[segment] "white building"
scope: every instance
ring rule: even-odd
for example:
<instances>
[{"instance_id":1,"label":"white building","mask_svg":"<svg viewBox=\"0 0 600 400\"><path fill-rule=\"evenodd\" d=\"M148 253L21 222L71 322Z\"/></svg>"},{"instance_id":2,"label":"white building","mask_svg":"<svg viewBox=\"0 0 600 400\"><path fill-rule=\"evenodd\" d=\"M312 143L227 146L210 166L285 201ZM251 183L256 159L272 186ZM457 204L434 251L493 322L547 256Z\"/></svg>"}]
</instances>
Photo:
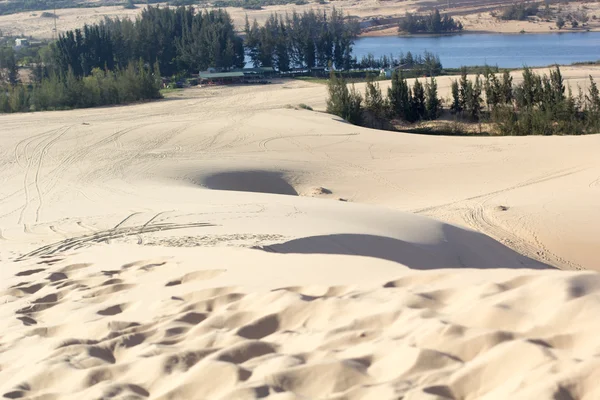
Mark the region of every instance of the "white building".
<instances>
[{"instance_id":1,"label":"white building","mask_svg":"<svg viewBox=\"0 0 600 400\"><path fill-rule=\"evenodd\" d=\"M16 39L15 40L15 46L16 48L27 47L29 46L29 42L28 39L24 38L18 38Z\"/></svg>"}]
</instances>

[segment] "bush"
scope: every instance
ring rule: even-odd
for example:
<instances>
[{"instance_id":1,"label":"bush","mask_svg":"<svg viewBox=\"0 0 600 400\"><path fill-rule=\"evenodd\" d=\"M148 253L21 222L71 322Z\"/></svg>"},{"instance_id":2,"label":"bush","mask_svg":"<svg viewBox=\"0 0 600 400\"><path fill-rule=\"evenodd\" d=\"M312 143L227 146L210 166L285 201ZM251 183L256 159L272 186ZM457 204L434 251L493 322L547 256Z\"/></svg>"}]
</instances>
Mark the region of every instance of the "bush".
<instances>
[{"instance_id":1,"label":"bush","mask_svg":"<svg viewBox=\"0 0 600 400\"><path fill-rule=\"evenodd\" d=\"M529 16L533 16L537 14L539 9L539 4L534 4L527 6L524 4L514 4L509 7L503 10L503 11L499 18L503 20L526 20Z\"/></svg>"},{"instance_id":2,"label":"bush","mask_svg":"<svg viewBox=\"0 0 600 400\"><path fill-rule=\"evenodd\" d=\"M311 111L313 111L313 108L303 103L302 103L298 105L299 108Z\"/></svg>"},{"instance_id":3,"label":"bush","mask_svg":"<svg viewBox=\"0 0 600 400\"><path fill-rule=\"evenodd\" d=\"M353 124L360 124L362 121L362 96L355 89L353 85L351 90L349 90L343 77L338 77L332 69L330 75L330 79L328 83L328 88L329 96L327 100L327 112L338 116Z\"/></svg>"},{"instance_id":4,"label":"bush","mask_svg":"<svg viewBox=\"0 0 600 400\"><path fill-rule=\"evenodd\" d=\"M42 12L40 16L42 18L57 18L59 17L55 14L50 12Z\"/></svg>"},{"instance_id":5,"label":"bush","mask_svg":"<svg viewBox=\"0 0 600 400\"><path fill-rule=\"evenodd\" d=\"M413 34L418 33L436 33L459 32L463 30L463 26L461 22L454 19L446 14L442 17L437 8L426 16L415 16L409 13L406 13L405 17L399 21L398 32L405 32Z\"/></svg>"}]
</instances>

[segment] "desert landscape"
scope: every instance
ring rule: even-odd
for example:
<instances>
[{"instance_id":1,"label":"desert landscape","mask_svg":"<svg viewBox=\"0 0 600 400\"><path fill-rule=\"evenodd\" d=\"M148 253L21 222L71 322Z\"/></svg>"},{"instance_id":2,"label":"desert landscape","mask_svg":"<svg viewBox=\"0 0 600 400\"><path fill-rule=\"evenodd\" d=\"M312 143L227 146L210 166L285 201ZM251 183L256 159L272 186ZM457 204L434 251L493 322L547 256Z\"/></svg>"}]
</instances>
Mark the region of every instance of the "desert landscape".
<instances>
[{"instance_id":1,"label":"desert landscape","mask_svg":"<svg viewBox=\"0 0 600 400\"><path fill-rule=\"evenodd\" d=\"M594 399L600 397L597 317L600 310L597 246L600 229L600 181L599 136L457 137L420 135L365 129L325 113L326 85L295 80L275 80L272 85L199 87L173 92L163 100L126 106L0 116L0 314L4 327L0 334L0 392L4 398L59 399ZM588 74L600 79L599 67L564 67L563 75L570 86L586 85ZM438 77L440 96L448 97L451 77Z\"/></svg>"}]
</instances>

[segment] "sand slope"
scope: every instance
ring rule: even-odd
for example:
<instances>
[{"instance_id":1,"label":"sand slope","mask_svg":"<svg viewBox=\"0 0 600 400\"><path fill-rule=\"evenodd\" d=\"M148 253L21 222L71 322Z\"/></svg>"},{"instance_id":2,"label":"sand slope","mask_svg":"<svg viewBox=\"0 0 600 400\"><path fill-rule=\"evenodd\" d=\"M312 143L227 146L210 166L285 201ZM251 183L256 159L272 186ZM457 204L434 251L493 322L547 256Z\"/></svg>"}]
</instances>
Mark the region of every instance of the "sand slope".
<instances>
[{"instance_id":1,"label":"sand slope","mask_svg":"<svg viewBox=\"0 0 600 400\"><path fill-rule=\"evenodd\" d=\"M323 113L286 108L287 104L305 103L323 110L325 87L293 80L259 87L198 88L184 91L162 101L124 107L0 116L0 317L4 327L0 335L0 393L6 398L55 399L517 399L594 399L599 397L596 317L600 309L598 273L555 269L597 268L596 241L600 229L598 135L581 137L467 138L422 136L362 129ZM571 82L581 82L597 70L565 69ZM439 78L441 92L449 88L449 78Z\"/></svg>"},{"instance_id":2,"label":"sand slope","mask_svg":"<svg viewBox=\"0 0 600 400\"><path fill-rule=\"evenodd\" d=\"M512 398L595 399L600 393L597 383L599 340L592 325L600 308L600 281L596 273L508 269L484 270L480 269L413 271L393 262L354 256L283 255L248 249L206 248L180 249L123 245L105 245L66 256L48 256L34 261L7 264L3 269L2 293L6 302L0 308L3 325L0 361L0 390L6 398L78 399L82 398L157 399L398 399L501 399Z\"/></svg>"}]
</instances>

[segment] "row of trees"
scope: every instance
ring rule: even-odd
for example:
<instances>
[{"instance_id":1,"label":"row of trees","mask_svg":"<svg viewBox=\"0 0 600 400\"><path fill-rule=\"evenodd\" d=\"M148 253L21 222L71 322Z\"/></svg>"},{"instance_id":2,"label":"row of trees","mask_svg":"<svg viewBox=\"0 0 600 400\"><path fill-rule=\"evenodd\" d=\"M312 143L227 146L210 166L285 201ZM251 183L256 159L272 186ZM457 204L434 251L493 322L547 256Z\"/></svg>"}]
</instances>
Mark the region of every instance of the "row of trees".
<instances>
[{"instance_id":1,"label":"row of trees","mask_svg":"<svg viewBox=\"0 0 600 400\"><path fill-rule=\"evenodd\" d=\"M410 13L406 13L405 17L400 20L398 28L399 32L412 33L410 34L423 33L437 34L444 33L459 32L463 30L463 26L461 22L453 19L452 17L446 14L442 17L438 9L436 7L429 15L421 16L417 16Z\"/></svg>"},{"instance_id":2,"label":"row of trees","mask_svg":"<svg viewBox=\"0 0 600 400\"><path fill-rule=\"evenodd\" d=\"M508 72L504 73L501 80L493 73L485 72L483 79L478 75L472 80L467 78L466 70L462 70L460 81L452 81L452 104L450 109L453 113L473 121L488 120L496 125L500 134L523 135L536 134L540 135L596 133L600 131L600 100L596 83L591 76L588 92L585 96L580 87L577 96L573 96L570 87L566 93L564 80L558 66L547 75L538 75L529 68L524 69L522 83L513 86L512 78Z\"/></svg>"},{"instance_id":3,"label":"row of trees","mask_svg":"<svg viewBox=\"0 0 600 400\"><path fill-rule=\"evenodd\" d=\"M452 98L448 111L458 119L465 121L491 123L501 135L554 135L600 133L600 92L591 75L587 94L580 87L577 95L573 95L570 88L566 89L560 69L557 65L548 75L538 75L529 68L524 69L522 82L514 85L512 76L506 71L500 76L488 70L482 75L468 78L466 68L462 69L460 79L453 81L451 87ZM353 87L349 89L344 81L334 75L330 78L327 111L356 124L365 123L373 128L372 120L384 120L399 119L409 122L437 119L442 113L442 105L438 98L436 81L433 77L423 85L417 78L411 88L401 73L394 73L386 99L382 94L378 84L371 81L367 82L364 99Z\"/></svg>"},{"instance_id":4,"label":"row of trees","mask_svg":"<svg viewBox=\"0 0 600 400\"><path fill-rule=\"evenodd\" d=\"M441 74L442 66L439 56L426 51L421 55L419 54L415 56L409 51L405 54L401 53L398 58L392 55L376 58L371 54L362 57L355 65L359 68L367 69L368 68L392 68L402 66L410 69L416 74L425 74L431 76L435 76Z\"/></svg>"},{"instance_id":5,"label":"row of trees","mask_svg":"<svg viewBox=\"0 0 600 400\"><path fill-rule=\"evenodd\" d=\"M129 63L140 59L152 66L157 61L162 72L169 76L182 72L191 72L211 66L225 68L244 67L244 50L242 38L236 36L233 23L228 13L222 10L207 11L196 13L192 7L162 8L157 6L145 8L135 22L128 19L108 19L99 24L67 32L61 35L53 48L53 57L54 65L58 71L66 71L71 68L76 76L88 76L94 68L125 68Z\"/></svg>"},{"instance_id":6,"label":"row of trees","mask_svg":"<svg viewBox=\"0 0 600 400\"><path fill-rule=\"evenodd\" d=\"M511 135L524 135L533 134L540 135L600 133L600 95L596 84L591 75L587 95L579 86L578 94L574 96L570 87L565 94L565 84L558 65L549 75L540 76L527 67L524 71L522 83L513 87L512 96L512 101L506 104L490 102L489 98L495 98L495 89L493 85L486 93L491 121L496 124L500 133Z\"/></svg>"},{"instance_id":7,"label":"row of trees","mask_svg":"<svg viewBox=\"0 0 600 400\"><path fill-rule=\"evenodd\" d=\"M272 13L263 26L259 26L256 20L251 24L246 17L245 31L246 35L245 45L254 66L273 67L280 71L287 71L291 68L303 68L326 67L331 64L340 69L349 69L352 64L352 45L359 32L359 25L354 21L345 18L342 13L334 8L329 15L326 11L318 12L311 10L300 14L295 12L285 17Z\"/></svg>"},{"instance_id":8,"label":"row of trees","mask_svg":"<svg viewBox=\"0 0 600 400\"><path fill-rule=\"evenodd\" d=\"M436 80L433 76L423 85L417 78L411 88L401 72L396 71L393 75L390 87L387 92L387 96L383 95L378 83L371 80L367 81L364 98L353 86L349 89L345 80L332 72L328 85L327 112L337 115L355 124L360 124L367 120L371 126L380 125L382 121L389 119L399 119L411 122L423 120L432 120L438 118L442 110L441 102L438 97Z\"/></svg>"},{"instance_id":9,"label":"row of trees","mask_svg":"<svg viewBox=\"0 0 600 400\"><path fill-rule=\"evenodd\" d=\"M143 100L160 98L161 79L158 63L151 69L140 60L136 63L131 62L124 68L117 68L113 71L103 70L96 68L87 77L77 77L71 68L63 75L54 73L37 83L26 85L19 83L12 85L0 84L0 112L4 113L91 107L115 104L123 104Z\"/></svg>"}]
</instances>

